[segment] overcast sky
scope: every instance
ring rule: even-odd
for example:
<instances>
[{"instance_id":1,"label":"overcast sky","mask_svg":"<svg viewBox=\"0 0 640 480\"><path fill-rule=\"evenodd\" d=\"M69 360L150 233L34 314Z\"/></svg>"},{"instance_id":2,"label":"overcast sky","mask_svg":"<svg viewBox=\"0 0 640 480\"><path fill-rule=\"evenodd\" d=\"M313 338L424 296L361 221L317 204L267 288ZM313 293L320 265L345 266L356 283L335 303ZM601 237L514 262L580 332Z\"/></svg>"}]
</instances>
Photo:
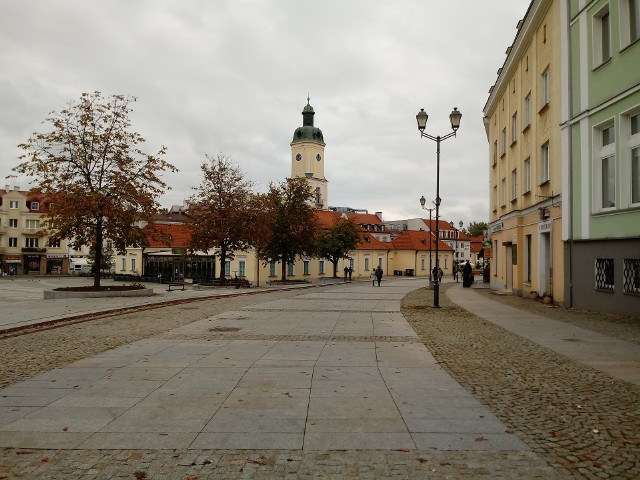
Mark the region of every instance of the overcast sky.
<instances>
[{"instance_id":1,"label":"overcast sky","mask_svg":"<svg viewBox=\"0 0 640 480\"><path fill-rule=\"evenodd\" d=\"M423 216L418 200L421 195L434 201L436 186L436 143L419 137L415 116L421 107L430 115L426 132L442 136L450 131L448 115L455 106L464 114L458 136L442 142L440 176L441 218L455 221L488 221L488 148L481 111L516 33L516 22L525 15L530 0L397 0L393 1L335 0L0 0L0 176L5 177L18 162L19 145L34 131L44 131L41 123L50 111L59 110L83 92L101 91L104 95L121 94L137 96L132 117L133 129L147 139L146 149L153 154L161 144L168 147L166 159L181 170L163 177L173 188L160 199L163 207L180 204L200 182L200 166L206 154L229 154L262 192L270 182L278 183L291 174L290 145L309 93L315 113L315 125L323 131L325 143L325 175L329 182L329 204L383 212L384 220ZM29 189L27 178L2 182Z\"/></svg>"}]
</instances>

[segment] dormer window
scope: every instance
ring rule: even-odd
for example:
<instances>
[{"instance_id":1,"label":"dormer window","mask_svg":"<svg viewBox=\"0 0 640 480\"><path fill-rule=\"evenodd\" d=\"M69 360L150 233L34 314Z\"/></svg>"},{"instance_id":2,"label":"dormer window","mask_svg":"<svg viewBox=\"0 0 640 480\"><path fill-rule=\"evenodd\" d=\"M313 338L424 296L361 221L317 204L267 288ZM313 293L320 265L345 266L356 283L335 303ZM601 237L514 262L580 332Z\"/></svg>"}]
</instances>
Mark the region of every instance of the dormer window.
<instances>
[{"instance_id":1,"label":"dormer window","mask_svg":"<svg viewBox=\"0 0 640 480\"><path fill-rule=\"evenodd\" d=\"M35 201L32 201L31 203L30 210L35 211L40 209L40 205L39 202Z\"/></svg>"}]
</instances>

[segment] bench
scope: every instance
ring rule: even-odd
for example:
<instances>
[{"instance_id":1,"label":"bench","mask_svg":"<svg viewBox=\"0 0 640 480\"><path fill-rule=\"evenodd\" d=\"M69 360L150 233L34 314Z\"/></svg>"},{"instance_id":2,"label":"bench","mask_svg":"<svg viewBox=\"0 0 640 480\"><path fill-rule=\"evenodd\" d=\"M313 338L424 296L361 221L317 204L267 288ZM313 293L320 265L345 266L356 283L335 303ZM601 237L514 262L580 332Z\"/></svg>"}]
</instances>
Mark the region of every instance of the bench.
<instances>
[{"instance_id":1,"label":"bench","mask_svg":"<svg viewBox=\"0 0 640 480\"><path fill-rule=\"evenodd\" d=\"M171 289L172 285L174 287L181 287L181 290L184 291L185 289L185 283L170 283L169 282L167 291L172 291Z\"/></svg>"}]
</instances>

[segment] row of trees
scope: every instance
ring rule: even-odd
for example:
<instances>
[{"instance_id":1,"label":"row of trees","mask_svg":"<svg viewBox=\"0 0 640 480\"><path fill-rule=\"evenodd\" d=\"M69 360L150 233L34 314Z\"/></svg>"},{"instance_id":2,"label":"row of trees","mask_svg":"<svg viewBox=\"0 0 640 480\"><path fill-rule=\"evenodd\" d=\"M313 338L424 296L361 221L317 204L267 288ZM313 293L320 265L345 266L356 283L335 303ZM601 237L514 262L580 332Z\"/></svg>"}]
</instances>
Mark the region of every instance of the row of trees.
<instances>
[{"instance_id":1,"label":"row of trees","mask_svg":"<svg viewBox=\"0 0 640 480\"><path fill-rule=\"evenodd\" d=\"M163 171L177 172L177 168L165 160L166 149L163 145L154 155L141 150L145 140L140 134L130 131L131 123L129 117L135 97L116 95L106 98L99 92L81 94L78 102L71 102L59 112L51 112L42 124L50 126L46 133L35 133L19 147L26 152L20 156L21 163L12 171L31 178L32 189L47 199L47 227L40 233L54 239L67 239L74 249L90 244L96 265L102 265L104 248L108 241L120 253L128 247L145 245L146 237L143 227L154 229L154 215L159 209L159 197L170 188L161 178ZM255 248L263 262L277 261L282 264L282 279L286 280L286 265L300 255L313 255L329 259L334 265L334 275L337 275L337 264L358 242L357 228L351 222L343 221L325 229L319 228L310 201L312 194L305 179L287 179L278 185L271 184L266 194L253 192L253 185L228 156L213 157L207 156L201 167L203 180L189 200L188 216L193 232L190 248L192 252L214 250L220 261L220 278L224 279L224 263L235 251ZM100 288L100 268L94 268L94 288Z\"/></svg>"},{"instance_id":2,"label":"row of trees","mask_svg":"<svg viewBox=\"0 0 640 480\"><path fill-rule=\"evenodd\" d=\"M359 238L357 227L349 220L339 220L333 225L323 228L316 221L315 210L311 207L312 190L304 178L288 178L279 184L270 184L267 193L262 194L252 191L253 183L245 179L241 171L231 158L221 154L216 157L206 156L207 160L201 166L203 180L189 200L187 217L192 229L191 249L195 251L214 250L220 261L220 279L224 280L224 263L234 252L255 248L262 262L279 262L281 266L281 278L286 281L286 266L300 256L314 256L327 259L333 263L334 276L337 276L337 265L340 259L346 258L348 252L356 247Z\"/></svg>"}]
</instances>

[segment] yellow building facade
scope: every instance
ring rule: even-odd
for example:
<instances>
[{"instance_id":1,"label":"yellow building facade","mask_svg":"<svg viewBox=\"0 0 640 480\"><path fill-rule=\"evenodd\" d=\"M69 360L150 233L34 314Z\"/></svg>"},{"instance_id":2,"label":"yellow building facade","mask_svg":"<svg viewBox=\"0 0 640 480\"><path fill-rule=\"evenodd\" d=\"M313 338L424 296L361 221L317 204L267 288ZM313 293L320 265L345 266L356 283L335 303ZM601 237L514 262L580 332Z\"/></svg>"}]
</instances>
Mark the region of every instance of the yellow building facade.
<instances>
[{"instance_id":1,"label":"yellow building facade","mask_svg":"<svg viewBox=\"0 0 640 480\"><path fill-rule=\"evenodd\" d=\"M484 121L489 144L490 212L488 228L492 249L490 285L493 290L505 290L521 296L528 296L531 292L551 296L555 303L564 303L564 246L562 240L562 149L559 125L561 117L561 84L562 74L560 42L561 1L553 0L533 0L524 19L518 24L518 32L501 69L484 108Z\"/></svg>"}]
</instances>

